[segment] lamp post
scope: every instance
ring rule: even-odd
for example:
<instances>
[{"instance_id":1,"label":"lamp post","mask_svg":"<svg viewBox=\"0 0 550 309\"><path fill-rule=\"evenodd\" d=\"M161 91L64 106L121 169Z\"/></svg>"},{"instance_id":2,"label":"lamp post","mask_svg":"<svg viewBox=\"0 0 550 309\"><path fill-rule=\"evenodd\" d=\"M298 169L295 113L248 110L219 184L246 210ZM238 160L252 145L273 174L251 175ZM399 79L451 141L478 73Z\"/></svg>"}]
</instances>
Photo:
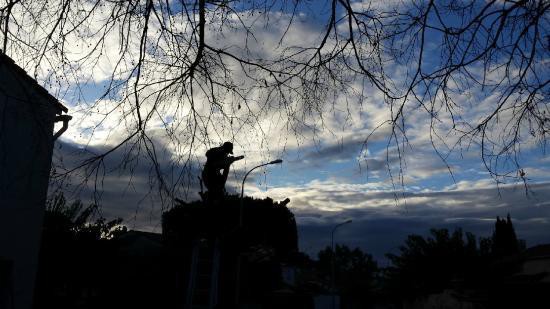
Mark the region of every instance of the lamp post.
<instances>
[{"instance_id":1,"label":"lamp post","mask_svg":"<svg viewBox=\"0 0 550 309\"><path fill-rule=\"evenodd\" d=\"M284 161L281 159L277 159L267 163L261 164L250 169L245 175L242 182L241 189L240 203L239 216L239 227L242 228L243 224L243 214L244 194L244 187L247 176L253 171L258 168L261 167L273 164L280 164Z\"/></svg>"},{"instance_id":2,"label":"lamp post","mask_svg":"<svg viewBox=\"0 0 550 309\"><path fill-rule=\"evenodd\" d=\"M335 231L341 226L347 224L352 223L351 219L344 222L338 224L333 227L331 234L331 248L332 252L331 259L331 289L332 297L333 309L335 308L335 294L334 296L335 290L335 256L334 237Z\"/></svg>"},{"instance_id":3,"label":"lamp post","mask_svg":"<svg viewBox=\"0 0 550 309\"><path fill-rule=\"evenodd\" d=\"M248 175L254 170L260 167L275 164L280 164L284 161L281 159L277 159L272 161L258 165L249 170L245 175L242 182L241 189L240 203L239 214L239 229L243 228L243 219L244 197L244 186ZM241 261L241 254L239 251L237 259L236 279L235 286L235 305L238 306L240 293L240 283Z\"/></svg>"}]
</instances>

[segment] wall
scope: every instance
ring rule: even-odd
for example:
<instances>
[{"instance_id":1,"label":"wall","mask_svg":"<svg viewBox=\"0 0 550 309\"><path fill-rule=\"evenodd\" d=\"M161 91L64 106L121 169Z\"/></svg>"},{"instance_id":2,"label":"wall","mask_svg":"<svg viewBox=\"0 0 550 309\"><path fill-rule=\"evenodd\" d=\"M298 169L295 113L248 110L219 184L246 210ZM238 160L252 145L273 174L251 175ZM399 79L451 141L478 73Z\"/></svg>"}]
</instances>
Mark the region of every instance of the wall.
<instances>
[{"instance_id":1,"label":"wall","mask_svg":"<svg viewBox=\"0 0 550 309\"><path fill-rule=\"evenodd\" d=\"M12 296L15 309L31 308L43 215L50 171L53 142L53 122L57 108L52 102L51 97L46 96L28 76L24 75L4 56L0 55L0 257L12 263L12 286L5 288Z\"/></svg>"}]
</instances>

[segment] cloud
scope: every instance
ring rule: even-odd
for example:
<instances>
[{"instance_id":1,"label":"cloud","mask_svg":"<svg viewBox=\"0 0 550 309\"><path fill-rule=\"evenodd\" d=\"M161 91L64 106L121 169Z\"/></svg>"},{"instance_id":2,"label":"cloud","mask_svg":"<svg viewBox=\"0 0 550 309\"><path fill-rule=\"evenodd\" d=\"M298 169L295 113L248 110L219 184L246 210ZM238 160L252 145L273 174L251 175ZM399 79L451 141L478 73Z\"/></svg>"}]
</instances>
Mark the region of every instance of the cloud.
<instances>
[{"instance_id":1,"label":"cloud","mask_svg":"<svg viewBox=\"0 0 550 309\"><path fill-rule=\"evenodd\" d=\"M550 183L531 183L528 197L522 184L501 185L498 189L490 179L462 180L452 185L431 189L424 186L393 189L392 185L383 179L367 182L351 182L350 178L329 177L324 180L314 179L301 184L297 183L295 178L288 183L274 182L273 173L285 173L285 169L292 168L290 164L263 170L270 176L264 187L252 184L263 181L262 170L250 175L244 194L260 197L268 196L276 200L291 199L290 208L297 218L301 250L314 255L330 242L330 233L335 224L351 219L353 223L341 228L336 235L337 242L351 246L358 246L375 255L380 261L384 261L384 253L395 252L409 233L426 234L431 227L448 228L461 227L480 236L490 236L496 216L511 214L519 237L527 240L528 245L550 241L546 232L550 226L550 208L547 202L550 198ZM149 162L142 158L129 161L124 171L101 176L98 183L91 181L72 198L81 198L87 202L93 202L95 185L100 184L100 202L106 217L121 217L133 228L160 232L160 219L162 211L172 202L162 204L155 183L155 175ZM174 162L171 150L166 147L161 135L152 139L159 154L158 158L162 172L172 175L167 180L183 172L183 177L188 177L189 187L180 188L178 197L185 199L184 192L188 192L187 200L198 199L199 188L196 178L202 165L201 158L192 157L189 170L184 170L181 162ZM74 165L70 160L80 160L91 151L97 154L110 148L95 146L84 150L77 145L58 141L56 149L56 159L63 158L63 164ZM228 182L228 191L239 192L242 177L249 167L237 164ZM105 160L103 168L108 171L124 159L125 151L118 151ZM336 146L318 157L308 156L314 160L322 161L324 156L337 160L342 155Z\"/></svg>"},{"instance_id":2,"label":"cloud","mask_svg":"<svg viewBox=\"0 0 550 309\"><path fill-rule=\"evenodd\" d=\"M460 227L477 235L487 237L491 235L496 216L511 214L519 237L527 240L528 245L546 242L550 242L550 238L546 232L550 226L550 207L543 202L550 200L550 183L531 184L531 194L526 197L524 188L520 185L505 185L498 188L485 182L462 182L454 188L436 191L404 192L402 197L396 196L383 184L351 184L315 181L300 187L287 187L271 188L264 192L248 189L249 193L255 196L269 196L276 199L291 198L290 206L297 219L300 233L300 248L313 255L323 247L330 243L330 233L335 224L351 219L353 223L341 228L338 234L338 241L348 245L361 247L382 260L385 253L395 250L409 234L426 234L430 228L455 228Z\"/></svg>"},{"instance_id":3,"label":"cloud","mask_svg":"<svg viewBox=\"0 0 550 309\"><path fill-rule=\"evenodd\" d=\"M55 172L50 182L50 194L57 190L62 191L70 199L80 199L86 204L97 203L101 208L104 216L108 218L120 217L131 227L160 232L160 217L163 211L174 205L174 198L179 198L185 200L194 200L199 198L198 193L200 189L197 177L200 173L201 163L197 158L193 157L174 160L172 151L166 147L165 141L158 137L150 136L149 150L142 148L132 148L136 141L131 141L121 148L112 152L102 160L93 161L81 168L69 173L75 166L112 150L110 146L89 146L84 148L79 145L60 140L55 143L54 147L53 164ZM155 158L157 165L152 164L150 149L155 149ZM158 172L163 176L162 183L158 177Z\"/></svg>"},{"instance_id":4,"label":"cloud","mask_svg":"<svg viewBox=\"0 0 550 309\"><path fill-rule=\"evenodd\" d=\"M358 76L345 74L348 70L344 67L345 92L339 93L338 89L321 87L318 92L300 94L301 80L289 80L289 89L289 98L273 97L272 88L255 85L248 76L252 75L267 83L274 82L273 76L253 70L244 70L232 60L225 58L224 63L229 70L212 69L210 77L229 83L229 89L242 89L243 98L224 88L215 88L216 102L208 101L205 95L196 95L194 108L198 111L200 129L194 130L190 102L184 98L186 93L177 82L169 95L160 97L158 101L146 99L181 74L194 51L171 54L171 47L187 45L192 28L178 8L170 18L164 18L172 31L181 35L176 43L157 35L161 29L157 19L151 19L144 71L140 85L150 84L141 90L141 109L145 116L156 105L160 115L152 115L147 130L166 130L167 146L178 157L192 151L199 157L205 149L225 140L237 141L251 162L259 162L268 157L295 151L303 151L303 158L314 167L329 162L338 163L357 155L361 145L374 128L391 118L389 105L379 91L370 85L364 85ZM82 26L87 31L74 31L62 38L66 45L63 51L68 65L56 61L56 48L52 47L50 71L63 71L70 80L61 82L67 92L61 91L46 68L39 68L39 80L62 95L75 118L64 138L74 143L96 146L115 145L136 129L135 103L131 93L134 74L132 70L139 52L139 44L142 24L136 22L134 31L128 31L128 37L119 37L125 28L114 20L103 42L95 34L105 33L104 23L119 4L107 4L97 7ZM262 13L244 6L222 23L217 14L208 14L206 41L210 45L250 59L264 59L266 65L275 63L286 55L297 64L314 54L310 49L291 57L299 47L307 49L317 45L324 32L326 12L319 14L321 10L303 3L296 16L291 15L289 9ZM432 127L441 137L435 137L436 148L446 155L450 147L457 144L461 135L453 130L451 115L438 102L436 110L438 121L431 123L432 115L414 102L407 102L404 112L406 118L405 127L410 145L417 149L429 144ZM458 129L469 129L468 125L487 115L495 106L499 93L489 94L473 86L468 92L449 93L458 107L453 111ZM416 163L408 164L408 180L414 182L445 170L444 166L435 167L432 155L424 166ZM357 10L385 11L408 6L404 1L354 1L351 6ZM59 6L50 0L44 7L37 5L24 8L16 4L12 20L31 18L27 11L43 10L42 14L56 16ZM401 65L388 60L387 73L397 86L406 80L409 67L415 65L413 60ZM102 83L110 78L113 71L115 83L128 79L129 88L117 88L110 94L114 97L95 101L101 92ZM47 24L23 31L21 41L32 41L48 35L55 23ZM97 95L89 104L76 105L87 82ZM367 146L372 149L372 144L390 138L390 126L383 126ZM497 141L510 115L502 114L500 124L491 129L492 135ZM71 17L78 21L93 5L89 3L82 3ZM370 163L374 171L384 170L383 156L375 156ZM36 52L23 50L14 56L31 68L34 63L23 60ZM76 65L77 59L90 52L98 42L103 43L92 54L91 60ZM438 53L434 44L426 47L427 58ZM465 156L480 150L474 145L466 144ZM191 150L184 147L194 137L201 142ZM488 77L498 80L501 68ZM330 37L325 52L336 44ZM130 16L134 22L144 16L136 14ZM464 144L460 144L452 151L459 152ZM115 63L120 59L122 64L115 70ZM470 73L480 78L480 70ZM130 96L122 105L120 98ZM450 90L457 90L456 85L450 84ZM239 109L244 98L249 101ZM216 54L210 53L210 59L215 59ZM121 58L124 49L128 54ZM286 29L292 19L291 29ZM55 37L61 33L51 32ZM109 110L115 111L106 116Z\"/></svg>"}]
</instances>

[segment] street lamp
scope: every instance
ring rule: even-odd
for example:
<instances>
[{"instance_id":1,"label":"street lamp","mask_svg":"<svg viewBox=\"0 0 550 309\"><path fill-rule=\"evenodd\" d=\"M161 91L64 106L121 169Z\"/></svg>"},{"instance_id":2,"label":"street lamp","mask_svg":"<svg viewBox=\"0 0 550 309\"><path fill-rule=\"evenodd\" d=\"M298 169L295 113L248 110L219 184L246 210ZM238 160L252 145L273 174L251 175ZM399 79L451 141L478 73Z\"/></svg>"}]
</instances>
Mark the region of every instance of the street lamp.
<instances>
[{"instance_id":1,"label":"street lamp","mask_svg":"<svg viewBox=\"0 0 550 309\"><path fill-rule=\"evenodd\" d=\"M338 224L332 229L331 236L331 248L334 253L334 236L336 229L343 225L347 224L352 223L352 221L351 219L344 222Z\"/></svg>"},{"instance_id":2,"label":"street lamp","mask_svg":"<svg viewBox=\"0 0 550 309\"><path fill-rule=\"evenodd\" d=\"M278 159L256 166L249 170L245 175L242 182L241 189L240 203L239 216L239 228L243 228L243 220L244 190L244 186L247 176L254 170L260 167L275 164L280 164L284 161L281 159ZM239 298L240 294L240 283L241 261L241 254L240 251L237 260L236 278L235 287L235 303L238 307Z\"/></svg>"},{"instance_id":3,"label":"street lamp","mask_svg":"<svg viewBox=\"0 0 550 309\"><path fill-rule=\"evenodd\" d=\"M334 240L334 236L336 229L343 225L347 224L352 223L351 219L344 222L338 224L333 227L331 234L331 248L332 252L331 259L331 289L332 295L333 309L335 308L335 294L334 296L335 290L335 253Z\"/></svg>"},{"instance_id":4,"label":"street lamp","mask_svg":"<svg viewBox=\"0 0 550 309\"><path fill-rule=\"evenodd\" d=\"M244 187L247 176L254 170L260 167L262 167L268 165L276 164L280 164L284 161L281 159L277 159L266 163L264 163L254 167L247 172L244 177L242 182L241 189L240 203L239 218L239 227L241 227L242 229L243 223L243 208L244 200L243 202L244 196Z\"/></svg>"}]
</instances>

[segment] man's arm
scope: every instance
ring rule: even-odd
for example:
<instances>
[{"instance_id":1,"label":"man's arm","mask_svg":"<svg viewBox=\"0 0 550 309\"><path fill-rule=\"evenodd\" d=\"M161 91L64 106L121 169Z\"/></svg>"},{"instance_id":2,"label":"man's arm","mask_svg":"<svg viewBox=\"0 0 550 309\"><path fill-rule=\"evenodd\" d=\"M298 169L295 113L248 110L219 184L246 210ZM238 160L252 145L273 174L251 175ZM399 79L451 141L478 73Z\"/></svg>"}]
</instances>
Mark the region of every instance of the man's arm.
<instances>
[{"instance_id":1,"label":"man's arm","mask_svg":"<svg viewBox=\"0 0 550 309\"><path fill-rule=\"evenodd\" d=\"M244 156L239 156L235 157L231 156L227 156L229 157L226 157L225 161L225 165L228 167L229 166L234 162L240 160L244 158Z\"/></svg>"},{"instance_id":2,"label":"man's arm","mask_svg":"<svg viewBox=\"0 0 550 309\"><path fill-rule=\"evenodd\" d=\"M229 170L230 165L234 162L240 160L244 158L244 156L233 157L231 156L227 156L225 159L225 168L224 166L223 171L222 178L223 176L223 181L224 187L228 176Z\"/></svg>"},{"instance_id":3,"label":"man's arm","mask_svg":"<svg viewBox=\"0 0 550 309\"><path fill-rule=\"evenodd\" d=\"M240 160L244 158L244 155L240 155L242 156L232 157L234 163L235 160L236 161Z\"/></svg>"}]
</instances>

